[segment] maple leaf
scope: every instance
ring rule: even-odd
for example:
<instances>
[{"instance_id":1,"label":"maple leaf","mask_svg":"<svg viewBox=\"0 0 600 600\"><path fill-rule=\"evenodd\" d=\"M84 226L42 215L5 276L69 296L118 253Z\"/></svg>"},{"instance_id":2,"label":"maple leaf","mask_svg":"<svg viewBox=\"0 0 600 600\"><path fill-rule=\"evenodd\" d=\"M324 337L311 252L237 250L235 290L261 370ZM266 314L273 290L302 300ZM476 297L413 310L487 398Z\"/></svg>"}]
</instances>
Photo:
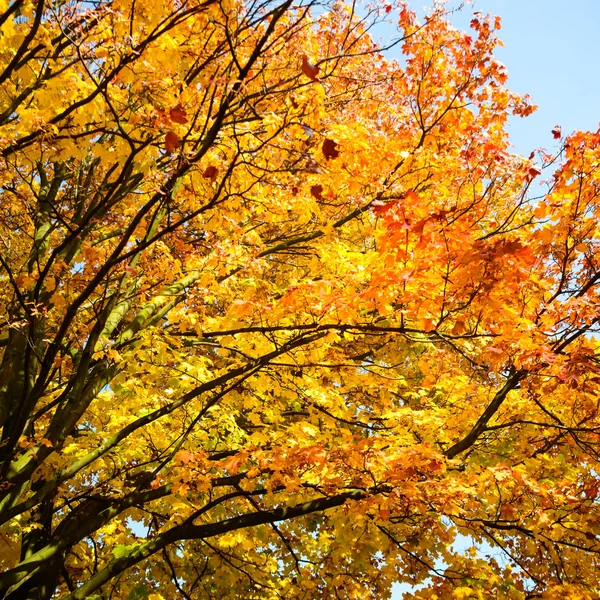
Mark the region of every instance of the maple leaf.
<instances>
[{"instance_id":1,"label":"maple leaf","mask_svg":"<svg viewBox=\"0 0 600 600\"><path fill-rule=\"evenodd\" d=\"M384 202L380 200L375 200L371 203L372 209L374 214L379 215L383 215L395 205L391 202Z\"/></svg>"},{"instance_id":2,"label":"maple leaf","mask_svg":"<svg viewBox=\"0 0 600 600\"><path fill-rule=\"evenodd\" d=\"M390 517L390 511L391 510L382 508L379 513L380 518L385 521L388 521Z\"/></svg>"},{"instance_id":3,"label":"maple leaf","mask_svg":"<svg viewBox=\"0 0 600 600\"><path fill-rule=\"evenodd\" d=\"M452 329L451 328L451 333L454 335L459 335L463 333L467 330L466 324L465 322L466 320L464 316L458 318L457 319Z\"/></svg>"},{"instance_id":4,"label":"maple leaf","mask_svg":"<svg viewBox=\"0 0 600 600\"><path fill-rule=\"evenodd\" d=\"M426 224L429 222L429 218L425 218L421 219L417 222L411 227L412 231L418 235L422 235Z\"/></svg>"},{"instance_id":5,"label":"maple leaf","mask_svg":"<svg viewBox=\"0 0 600 600\"><path fill-rule=\"evenodd\" d=\"M67 305L67 301L65 298L64 294L59 292L55 292L49 299L50 303L59 308L65 307Z\"/></svg>"},{"instance_id":6,"label":"maple leaf","mask_svg":"<svg viewBox=\"0 0 600 600\"><path fill-rule=\"evenodd\" d=\"M556 125L552 130L551 132L555 140L556 139L560 139L562 136L562 131L560 126L558 125Z\"/></svg>"},{"instance_id":7,"label":"maple leaf","mask_svg":"<svg viewBox=\"0 0 600 600\"><path fill-rule=\"evenodd\" d=\"M312 196L316 198L318 200L322 200L323 196L322 195L324 187L318 184L316 185L311 186L310 191Z\"/></svg>"},{"instance_id":8,"label":"maple leaf","mask_svg":"<svg viewBox=\"0 0 600 600\"><path fill-rule=\"evenodd\" d=\"M183 108L181 104L177 104L176 106L171 108L169 112L170 119L174 122L180 124L184 124L188 121L186 112Z\"/></svg>"},{"instance_id":9,"label":"maple leaf","mask_svg":"<svg viewBox=\"0 0 600 600\"><path fill-rule=\"evenodd\" d=\"M538 176L541 175L542 171L536 166L533 166L528 169L524 179L528 182L530 182L531 181Z\"/></svg>"},{"instance_id":10,"label":"maple leaf","mask_svg":"<svg viewBox=\"0 0 600 600\"><path fill-rule=\"evenodd\" d=\"M213 182L217 180L218 174L218 169L214 165L210 165L205 169L204 173L204 177L209 179Z\"/></svg>"},{"instance_id":11,"label":"maple leaf","mask_svg":"<svg viewBox=\"0 0 600 600\"><path fill-rule=\"evenodd\" d=\"M317 78L320 68L316 66L310 61L306 55L302 55L302 61L301 70L307 77L313 81L317 81Z\"/></svg>"},{"instance_id":12,"label":"maple leaf","mask_svg":"<svg viewBox=\"0 0 600 600\"><path fill-rule=\"evenodd\" d=\"M334 159L339 156L339 151L337 148L337 143L327 137L322 144L322 150L323 154L327 160Z\"/></svg>"},{"instance_id":13,"label":"maple leaf","mask_svg":"<svg viewBox=\"0 0 600 600\"><path fill-rule=\"evenodd\" d=\"M187 464L191 462L194 458L194 454L191 452L187 450L181 450L176 453L175 458L177 460L183 463L183 464Z\"/></svg>"},{"instance_id":14,"label":"maple leaf","mask_svg":"<svg viewBox=\"0 0 600 600\"><path fill-rule=\"evenodd\" d=\"M164 145L166 152L169 154L173 153L175 149L176 149L180 146L181 142L180 138L174 132L170 131L165 135Z\"/></svg>"}]
</instances>

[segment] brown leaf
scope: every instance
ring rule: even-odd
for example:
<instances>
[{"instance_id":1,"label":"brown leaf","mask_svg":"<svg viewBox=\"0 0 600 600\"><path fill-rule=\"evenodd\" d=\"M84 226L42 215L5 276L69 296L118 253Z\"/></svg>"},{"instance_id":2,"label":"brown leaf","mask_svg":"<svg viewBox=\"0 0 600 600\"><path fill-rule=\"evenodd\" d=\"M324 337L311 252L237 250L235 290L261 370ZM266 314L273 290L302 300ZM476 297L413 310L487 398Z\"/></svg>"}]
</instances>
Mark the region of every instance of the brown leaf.
<instances>
[{"instance_id":1,"label":"brown leaf","mask_svg":"<svg viewBox=\"0 0 600 600\"><path fill-rule=\"evenodd\" d=\"M337 148L338 144L327 137L324 141L322 145L322 150L323 154L327 160L334 159L338 157L340 153Z\"/></svg>"},{"instance_id":2,"label":"brown leaf","mask_svg":"<svg viewBox=\"0 0 600 600\"><path fill-rule=\"evenodd\" d=\"M323 186L319 185L312 185L310 189L311 195L317 199L318 200L322 200Z\"/></svg>"},{"instance_id":3,"label":"brown leaf","mask_svg":"<svg viewBox=\"0 0 600 600\"><path fill-rule=\"evenodd\" d=\"M319 67L310 62L307 56L303 54L302 59L302 68L301 66L302 71L307 77L313 81L317 81L317 76L319 72Z\"/></svg>"},{"instance_id":4,"label":"brown leaf","mask_svg":"<svg viewBox=\"0 0 600 600\"><path fill-rule=\"evenodd\" d=\"M216 179L218 174L218 169L214 165L210 165L205 169L204 173L204 177L210 179L213 183Z\"/></svg>"},{"instance_id":5,"label":"brown leaf","mask_svg":"<svg viewBox=\"0 0 600 600\"><path fill-rule=\"evenodd\" d=\"M513 240L511 241L504 241L500 244L497 245L496 251L498 255L507 254L514 254L523 248L523 244L518 240Z\"/></svg>"},{"instance_id":6,"label":"brown leaf","mask_svg":"<svg viewBox=\"0 0 600 600\"><path fill-rule=\"evenodd\" d=\"M171 121L179 124L183 124L187 123L187 114L185 110L181 105L182 104L177 104L176 106L170 109L169 114Z\"/></svg>"},{"instance_id":7,"label":"brown leaf","mask_svg":"<svg viewBox=\"0 0 600 600\"><path fill-rule=\"evenodd\" d=\"M164 146L167 153L170 154L177 148L180 146L181 142L179 138L174 132L170 131L166 134L165 139Z\"/></svg>"}]
</instances>

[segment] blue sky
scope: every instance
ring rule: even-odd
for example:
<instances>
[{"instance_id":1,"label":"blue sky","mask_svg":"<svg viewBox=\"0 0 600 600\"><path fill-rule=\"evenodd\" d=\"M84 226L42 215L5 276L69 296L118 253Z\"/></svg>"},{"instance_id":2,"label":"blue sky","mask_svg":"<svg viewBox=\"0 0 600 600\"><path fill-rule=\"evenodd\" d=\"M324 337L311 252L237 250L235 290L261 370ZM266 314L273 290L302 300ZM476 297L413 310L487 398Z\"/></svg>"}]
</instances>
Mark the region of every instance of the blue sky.
<instances>
[{"instance_id":1,"label":"blue sky","mask_svg":"<svg viewBox=\"0 0 600 600\"><path fill-rule=\"evenodd\" d=\"M509 77L508 87L517 93L529 93L539 108L530 118L513 120L510 129L511 139L516 151L526 154L538 147L554 148L551 130L554 125L561 125L564 134L577 129L596 130L600 121L600 83L598 62L600 58L600 1L596 0L529 0L476 0L466 11L477 10L502 16L502 27L500 37L506 45L497 52L498 58L507 66ZM457 25L467 26L469 20L466 16L456 19Z\"/></svg>"},{"instance_id":2,"label":"blue sky","mask_svg":"<svg viewBox=\"0 0 600 600\"><path fill-rule=\"evenodd\" d=\"M452 19L456 26L467 29L472 11L476 10L501 16L502 26L500 37L505 45L497 51L497 58L507 66L509 76L508 87L515 92L529 94L539 109L527 119L512 119L510 127L510 136L515 151L527 155L536 148L543 147L551 151L558 146L550 131L556 125L560 125L564 135L578 129L597 131L600 121L600 0L572 0L568 3L563 0L475 0L463 13ZM395 586L392 599L400 600L407 586ZM419 10L426 2L410 1L410 9Z\"/></svg>"},{"instance_id":3,"label":"blue sky","mask_svg":"<svg viewBox=\"0 0 600 600\"><path fill-rule=\"evenodd\" d=\"M557 147L550 130L556 125L560 125L564 135L576 129L597 131L600 121L600 13L600 0L571 0L568 4L563 0L473 0L463 11L452 18L455 25L466 30L474 10L501 16L502 26L500 37L505 45L497 51L497 58L507 66L509 76L508 87L515 92L529 94L539 109L527 119L516 119L511 122L510 133L515 151L527 155L535 148L544 147L550 150ZM432 3L427 0L409 0L409 7L421 14L423 7ZM449 4L458 4L458 0Z\"/></svg>"}]
</instances>

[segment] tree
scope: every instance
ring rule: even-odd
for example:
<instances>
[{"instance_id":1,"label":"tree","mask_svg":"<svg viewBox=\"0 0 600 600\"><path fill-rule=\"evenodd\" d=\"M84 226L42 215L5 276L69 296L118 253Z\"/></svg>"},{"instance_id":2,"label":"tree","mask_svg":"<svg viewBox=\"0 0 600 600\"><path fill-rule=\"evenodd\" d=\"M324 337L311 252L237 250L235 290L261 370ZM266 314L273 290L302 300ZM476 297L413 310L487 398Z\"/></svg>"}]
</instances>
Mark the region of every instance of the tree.
<instances>
[{"instance_id":1,"label":"tree","mask_svg":"<svg viewBox=\"0 0 600 600\"><path fill-rule=\"evenodd\" d=\"M0 583L3 598L385 598L395 581L427 584L414 598L596 598L600 526L598 463L600 445L598 329L600 133L560 134L557 154L541 151L527 159L510 153L505 126L509 114L527 116L535 107L505 88L506 72L494 56L500 20L474 14L469 35L452 28L441 5L421 22L404 4L366 8L361 18L353 4L255 0L117 0L111 1L4 0L2 7L0 150L2 157L0 219L1 402ZM386 18L397 23L403 64L386 59L368 31ZM555 170L542 197L532 198L530 188L543 167ZM474 544L466 552L456 537Z\"/></svg>"}]
</instances>

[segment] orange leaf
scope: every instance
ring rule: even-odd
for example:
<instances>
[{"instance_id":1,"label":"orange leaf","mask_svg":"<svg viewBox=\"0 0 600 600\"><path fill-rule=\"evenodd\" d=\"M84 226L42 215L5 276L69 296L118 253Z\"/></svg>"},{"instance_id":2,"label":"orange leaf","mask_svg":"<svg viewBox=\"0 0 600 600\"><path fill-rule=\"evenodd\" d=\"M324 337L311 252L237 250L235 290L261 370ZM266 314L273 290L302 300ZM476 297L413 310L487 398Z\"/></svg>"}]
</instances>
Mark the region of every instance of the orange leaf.
<instances>
[{"instance_id":1,"label":"orange leaf","mask_svg":"<svg viewBox=\"0 0 600 600\"><path fill-rule=\"evenodd\" d=\"M427 223L428 219L420 219L416 224L412 226L412 230L418 235L422 235L424 228Z\"/></svg>"},{"instance_id":2,"label":"orange leaf","mask_svg":"<svg viewBox=\"0 0 600 600\"><path fill-rule=\"evenodd\" d=\"M170 109L169 114L171 121L176 123L183 124L187 123L187 116L186 112L181 105L182 104L177 104L176 106Z\"/></svg>"},{"instance_id":3,"label":"orange leaf","mask_svg":"<svg viewBox=\"0 0 600 600\"><path fill-rule=\"evenodd\" d=\"M310 62L307 56L303 54L302 59L302 68L301 66L302 71L307 77L313 81L317 81L317 76L319 72L319 67Z\"/></svg>"},{"instance_id":4,"label":"orange leaf","mask_svg":"<svg viewBox=\"0 0 600 600\"><path fill-rule=\"evenodd\" d=\"M465 332L467 328L466 329L465 322L465 317L462 316L457 318L455 323L451 331L451 334L455 335L459 335Z\"/></svg>"},{"instance_id":5,"label":"orange leaf","mask_svg":"<svg viewBox=\"0 0 600 600\"><path fill-rule=\"evenodd\" d=\"M181 142L179 138L174 132L170 131L166 134L165 139L164 146L167 153L170 154L177 148L180 146Z\"/></svg>"},{"instance_id":6,"label":"orange leaf","mask_svg":"<svg viewBox=\"0 0 600 600\"><path fill-rule=\"evenodd\" d=\"M192 452L185 450L179 450L176 454L175 456L176 460L180 461L181 463L186 464L190 463L194 458L194 454Z\"/></svg>"}]
</instances>

